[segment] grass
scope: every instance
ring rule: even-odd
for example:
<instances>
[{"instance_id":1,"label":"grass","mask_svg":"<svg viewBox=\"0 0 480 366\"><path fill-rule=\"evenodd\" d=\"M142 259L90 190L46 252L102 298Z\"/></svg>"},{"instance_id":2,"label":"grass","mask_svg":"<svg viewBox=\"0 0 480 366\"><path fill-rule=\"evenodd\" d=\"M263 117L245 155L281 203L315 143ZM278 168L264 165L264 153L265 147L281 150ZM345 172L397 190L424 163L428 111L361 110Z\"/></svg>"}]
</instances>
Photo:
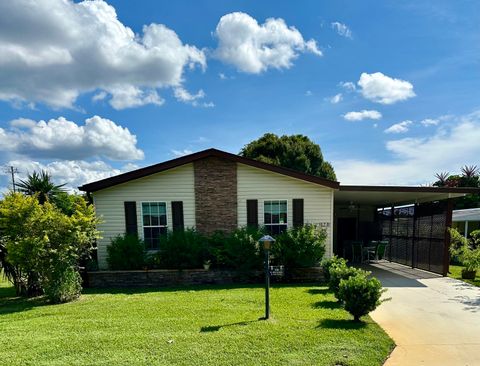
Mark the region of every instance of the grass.
<instances>
[{"instance_id":1,"label":"grass","mask_svg":"<svg viewBox=\"0 0 480 366\"><path fill-rule=\"evenodd\" d=\"M477 271L477 274L474 280L464 279L461 278L461 272L464 267L463 266L455 265L450 265L449 269L449 273L448 276L469 283L478 287L480 287L480 277L479 273L480 271Z\"/></svg>"},{"instance_id":2,"label":"grass","mask_svg":"<svg viewBox=\"0 0 480 366\"><path fill-rule=\"evenodd\" d=\"M0 321L1 337L0 358L5 365L349 365L381 365L393 348L393 342L379 326L366 316L364 323L353 323L349 314L339 307L326 287L310 286L274 286L271 291L272 320L257 320L263 313L264 291L261 286L221 287L216 286L157 290L123 290L99 291L89 290L77 301L68 304L48 305L40 299L27 300L15 298L11 288L4 283L0 285Z\"/></svg>"}]
</instances>

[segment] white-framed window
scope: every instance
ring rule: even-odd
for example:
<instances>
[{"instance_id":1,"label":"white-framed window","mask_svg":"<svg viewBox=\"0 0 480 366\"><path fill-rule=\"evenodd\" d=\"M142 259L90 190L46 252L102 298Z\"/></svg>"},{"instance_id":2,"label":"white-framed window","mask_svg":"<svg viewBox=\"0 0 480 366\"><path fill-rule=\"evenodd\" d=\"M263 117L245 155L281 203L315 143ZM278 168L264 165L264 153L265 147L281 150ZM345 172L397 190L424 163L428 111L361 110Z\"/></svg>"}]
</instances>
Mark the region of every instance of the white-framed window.
<instances>
[{"instance_id":1,"label":"white-framed window","mask_svg":"<svg viewBox=\"0 0 480 366\"><path fill-rule=\"evenodd\" d=\"M142 202L142 212L143 234L146 250L154 250L159 248L160 235L167 234L167 221L166 202Z\"/></svg>"},{"instance_id":2,"label":"white-framed window","mask_svg":"<svg viewBox=\"0 0 480 366\"><path fill-rule=\"evenodd\" d=\"M266 229L269 234L274 235L281 233L287 229L287 200L265 200L264 203L264 224Z\"/></svg>"}]
</instances>

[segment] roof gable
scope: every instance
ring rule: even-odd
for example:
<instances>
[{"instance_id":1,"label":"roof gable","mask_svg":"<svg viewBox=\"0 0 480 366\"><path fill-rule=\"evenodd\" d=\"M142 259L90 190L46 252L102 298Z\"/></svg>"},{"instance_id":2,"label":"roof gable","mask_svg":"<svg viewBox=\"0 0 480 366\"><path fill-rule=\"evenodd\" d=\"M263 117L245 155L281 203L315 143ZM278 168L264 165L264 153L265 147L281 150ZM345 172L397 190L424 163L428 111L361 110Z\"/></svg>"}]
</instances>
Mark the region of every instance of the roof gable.
<instances>
[{"instance_id":1,"label":"roof gable","mask_svg":"<svg viewBox=\"0 0 480 366\"><path fill-rule=\"evenodd\" d=\"M217 157L277 173L292 177L312 183L335 189L339 189L339 183L331 180L307 174L294 170L258 161L212 148L157 164L149 166L111 177L84 185L79 187L80 191L93 192L100 190L133 180L171 169L176 167L209 157Z\"/></svg>"}]
</instances>

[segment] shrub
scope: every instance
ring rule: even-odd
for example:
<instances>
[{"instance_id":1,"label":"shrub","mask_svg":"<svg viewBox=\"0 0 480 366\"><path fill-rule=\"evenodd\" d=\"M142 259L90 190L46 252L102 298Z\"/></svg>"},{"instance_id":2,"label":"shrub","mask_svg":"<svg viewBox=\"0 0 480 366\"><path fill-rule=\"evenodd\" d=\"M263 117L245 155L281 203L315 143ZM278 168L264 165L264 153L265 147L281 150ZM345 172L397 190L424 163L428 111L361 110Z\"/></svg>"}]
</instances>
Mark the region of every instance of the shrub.
<instances>
[{"instance_id":1,"label":"shrub","mask_svg":"<svg viewBox=\"0 0 480 366\"><path fill-rule=\"evenodd\" d=\"M476 248L480 247L480 230L474 230L476 231L472 231L470 235L471 239L471 243L474 248Z\"/></svg>"},{"instance_id":2,"label":"shrub","mask_svg":"<svg viewBox=\"0 0 480 366\"><path fill-rule=\"evenodd\" d=\"M207 238L202 235L193 229L188 229L184 230L178 230L170 231L165 235L160 237L160 245L158 255L158 262L161 268L176 269L198 268L202 268L203 261L206 260L209 254Z\"/></svg>"},{"instance_id":3,"label":"shrub","mask_svg":"<svg viewBox=\"0 0 480 366\"><path fill-rule=\"evenodd\" d=\"M347 279L360 273L361 270L354 267L350 267L345 264L341 262L332 266L330 269L329 274L330 272L329 287L330 289L338 300L341 301L339 294L339 287L341 280Z\"/></svg>"},{"instance_id":4,"label":"shrub","mask_svg":"<svg viewBox=\"0 0 480 366\"><path fill-rule=\"evenodd\" d=\"M61 266L57 266L54 271L46 275L42 280L42 285L45 294L50 301L56 303L60 303L72 301L78 297L82 289L81 284L81 277L78 271L73 266L65 266L65 268L61 268Z\"/></svg>"},{"instance_id":5,"label":"shrub","mask_svg":"<svg viewBox=\"0 0 480 366\"><path fill-rule=\"evenodd\" d=\"M143 241L135 235L130 235L126 234L124 235L119 235L112 239L110 244L107 248L107 261L108 265L111 270L135 270L142 269L145 264L145 250Z\"/></svg>"},{"instance_id":6,"label":"shrub","mask_svg":"<svg viewBox=\"0 0 480 366\"><path fill-rule=\"evenodd\" d=\"M284 265L286 269L310 267L318 265L325 253L325 244L327 233L325 229L316 227L317 226L308 224L300 227L289 229L278 236L272 250L272 254L279 263Z\"/></svg>"},{"instance_id":7,"label":"shrub","mask_svg":"<svg viewBox=\"0 0 480 366\"><path fill-rule=\"evenodd\" d=\"M336 255L330 258L326 258L322 260L321 265L323 269L325 280L328 281L330 280L330 270L333 266L337 266L341 265L346 266L347 262L347 260L343 258L339 257L338 258Z\"/></svg>"},{"instance_id":8,"label":"shrub","mask_svg":"<svg viewBox=\"0 0 480 366\"><path fill-rule=\"evenodd\" d=\"M97 220L92 206L82 199L75 202L73 214L69 216L47 201L41 206L35 196L24 196L20 194L13 193L6 196L0 203L0 225L2 229L2 243L6 250L6 260L15 269L14 282L18 295L37 295L36 288L44 291L50 301L55 302L69 301L80 295L81 286L80 277L78 273L78 263L80 258L88 256L95 240L99 237L99 233L96 229Z\"/></svg>"},{"instance_id":9,"label":"shrub","mask_svg":"<svg viewBox=\"0 0 480 366\"><path fill-rule=\"evenodd\" d=\"M243 227L235 230L230 234L225 236L223 240L223 249L217 250L216 254L223 263L226 268L232 269L241 272L247 272L253 270L258 270L262 268L263 262L263 250L259 248L258 240L264 235L264 230L260 228Z\"/></svg>"},{"instance_id":10,"label":"shrub","mask_svg":"<svg viewBox=\"0 0 480 366\"><path fill-rule=\"evenodd\" d=\"M465 268L462 272L474 272L480 268L480 247L475 247L475 239L473 238L471 243L459 233L454 229L450 229L451 243L450 252Z\"/></svg>"},{"instance_id":11,"label":"shrub","mask_svg":"<svg viewBox=\"0 0 480 366\"><path fill-rule=\"evenodd\" d=\"M368 277L368 272L364 273L360 273L341 280L339 286L339 297L343 303L345 309L354 317L354 321L360 321L361 317L376 309L384 300L380 300L381 295L387 290L382 289L382 285L378 279Z\"/></svg>"}]
</instances>

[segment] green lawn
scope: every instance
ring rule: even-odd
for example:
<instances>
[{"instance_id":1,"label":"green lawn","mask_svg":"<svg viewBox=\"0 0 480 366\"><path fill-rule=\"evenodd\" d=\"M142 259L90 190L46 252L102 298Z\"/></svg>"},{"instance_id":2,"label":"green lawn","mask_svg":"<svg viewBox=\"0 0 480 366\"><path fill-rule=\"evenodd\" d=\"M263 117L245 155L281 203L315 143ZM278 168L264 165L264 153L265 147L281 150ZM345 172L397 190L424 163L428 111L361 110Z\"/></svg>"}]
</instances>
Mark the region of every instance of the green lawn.
<instances>
[{"instance_id":1,"label":"green lawn","mask_svg":"<svg viewBox=\"0 0 480 366\"><path fill-rule=\"evenodd\" d=\"M474 280L462 279L461 276L461 270L465 267L456 265L450 265L449 270L450 273L447 275L450 277L464 281L474 285L478 287L480 287L480 277L479 273L480 271L477 271L477 274L475 279Z\"/></svg>"},{"instance_id":2,"label":"green lawn","mask_svg":"<svg viewBox=\"0 0 480 366\"><path fill-rule=\"evenodd\" d=\"M392 340L370 318L366 318L366 324L351 323L349 314L339 308L334 298L325 287L307 286L275 286L271 291L271 306L273 318L268 321L257 320L263 313L263 290L260 286L183 288L154 291L149 290L119 291L88 291L76 302L58 305L48 305L39 300L14 299L12 290L3 283L0 287L0 331L1 337L0 358L3 365L381 365L394 346Z\"/></svg>"}]
</instances>

